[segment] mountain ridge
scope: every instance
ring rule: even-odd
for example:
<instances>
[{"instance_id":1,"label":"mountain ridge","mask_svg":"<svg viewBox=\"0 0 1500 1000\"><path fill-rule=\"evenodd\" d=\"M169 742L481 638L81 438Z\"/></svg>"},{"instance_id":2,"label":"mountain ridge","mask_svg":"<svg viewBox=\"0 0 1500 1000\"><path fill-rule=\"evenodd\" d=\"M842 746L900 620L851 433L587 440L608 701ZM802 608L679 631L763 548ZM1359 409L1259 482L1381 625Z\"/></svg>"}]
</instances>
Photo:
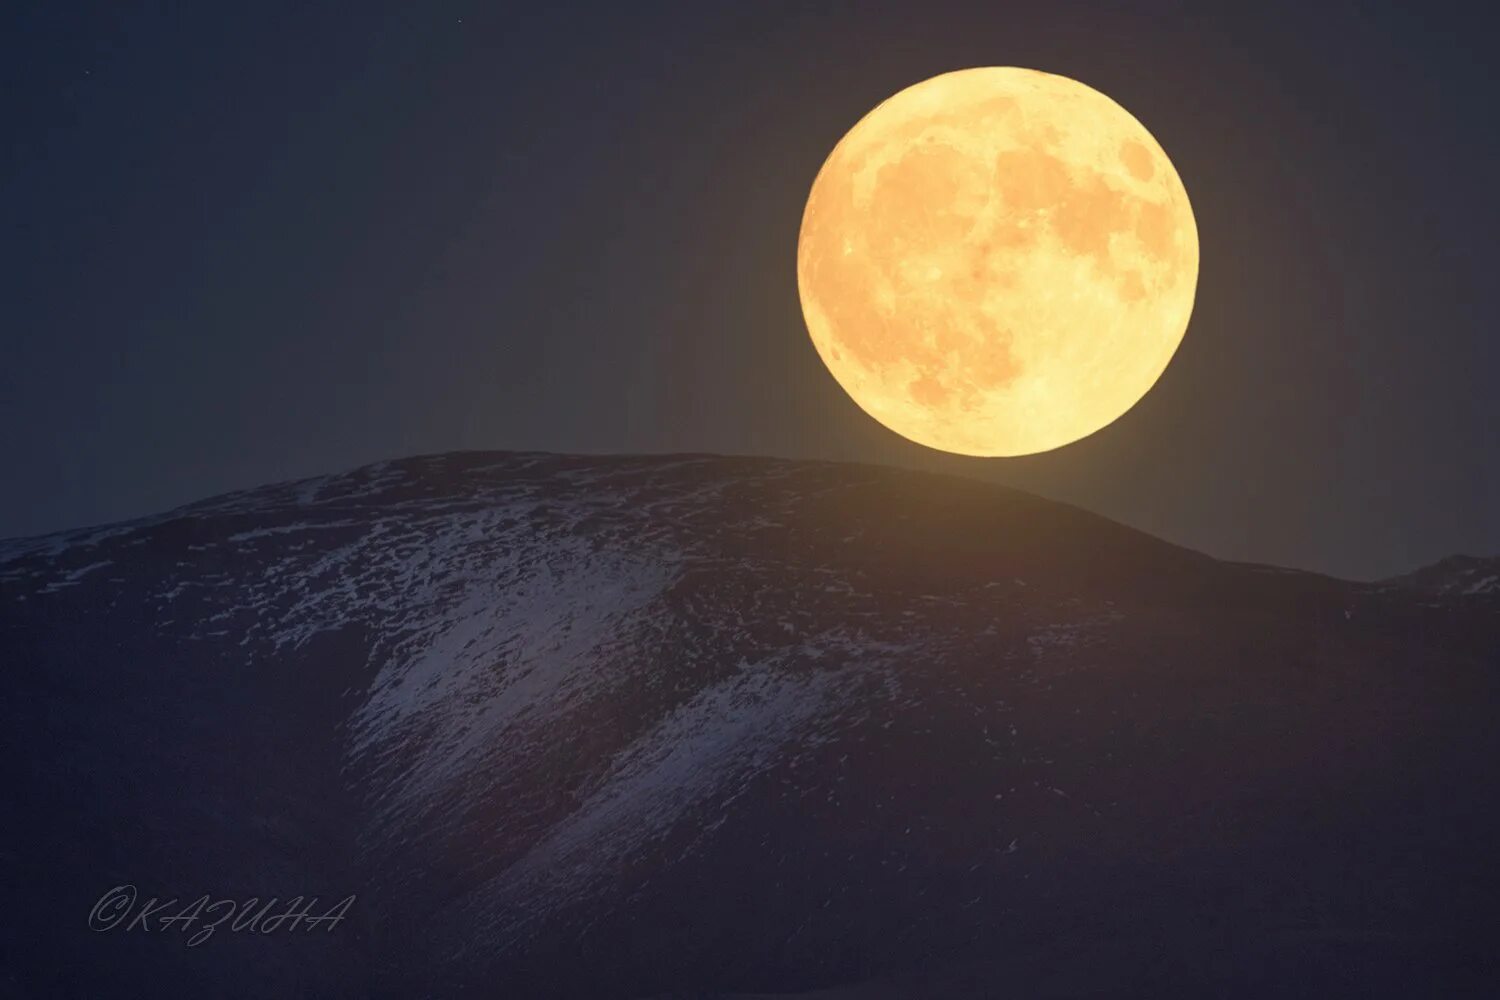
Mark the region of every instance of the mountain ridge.
<instances>
[{"instance_id":1,"label":"mountain ridge","mask_svg":"<svg viewBox=\"0 0 1500 1000\"><path fill-rule=\"evenodd\" d=\"M1179 986L1248 997L1303 980L1342 988L1487 981L1476 928L1494 881L1479 874L1498 821L1485 763L1494 758L1496 607L1308 574L1221 562L1081 510L975 480L873 466L726 457L590 457L486 452L420 457L210 498L152 519L11 545L0 564L0 636L8 663L5 725L20 748L0 775L34 821L7 851L12 881L43 903L37 921L8 923L20 983L119 996L122 971L232 996L295 988L328 996L487 995L642 997L664 992L795 992L859 981L939 982L947 969L980 969L944 995L992 996L1002 980L1032 995L1148 995ZM205 957L82 930L78 904L127 879L163 892L360 894L358 930L266 952L235 936ZM1357 930L1354 942L1316 937L1326 927Z\"/></svg>"},{"instance_id":2,"label":"mountain ridge","mask_svg":"<svg viewBox=\"0 0 1500 1000\"><path fill-rule=\"evenodd\" d=\"M803 465L876 470L943 481L955 480L1065 508L1145 536L1166 545L1229 565L1320 577L1358 585L1398 585L1422 572L1465 561L1500 565L1500 557L1455 553L1400 574L1368 581L1351 578L1312 569L1215 556L1114 519L1083 506L1014 487L953 472L915 469L872 462L825 459L793 459L761 454L730 454L707 452L619 453L576 453L539 450L468 449L455 451L423 453L365 463L340 472L290 478L222 492L141 516L31 534L0 537L0 558L11 559L44 543L70 541L117 529L127 529L215 510L238 499L369 474L375 470L467 459L584 460L635 462L644 464L681 462L762 463L791 463Z\"/></svg>"}]
</instances>

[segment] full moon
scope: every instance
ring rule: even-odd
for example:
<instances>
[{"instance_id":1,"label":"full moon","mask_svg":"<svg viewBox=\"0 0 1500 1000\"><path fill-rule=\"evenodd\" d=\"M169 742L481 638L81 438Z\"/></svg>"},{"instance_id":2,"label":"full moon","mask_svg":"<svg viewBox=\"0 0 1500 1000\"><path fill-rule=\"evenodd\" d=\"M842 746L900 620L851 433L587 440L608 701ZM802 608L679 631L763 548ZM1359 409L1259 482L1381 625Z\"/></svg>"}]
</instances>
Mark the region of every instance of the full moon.
<instances>
[{"instance_id":1,"label":"full moon","mask_svg":"<svg viewBox=\"0 0 1500 1000\"><path fill-rule=\"evenodd\" d=\"M1109 97L1073 79L1026 69L996 66L952 72L909 86L874 108L839 141L816 176L801 223L797 265L801 305L814 346L836 380L867 413L898 434L935 449L975 456L1013 456L1048 451L1084 437L1120 418L1157 382L1183 338L1193 305L1199 261L1197 228L1184 186L1163 149L1141 123Z\"/></svg>"}]
</instances>

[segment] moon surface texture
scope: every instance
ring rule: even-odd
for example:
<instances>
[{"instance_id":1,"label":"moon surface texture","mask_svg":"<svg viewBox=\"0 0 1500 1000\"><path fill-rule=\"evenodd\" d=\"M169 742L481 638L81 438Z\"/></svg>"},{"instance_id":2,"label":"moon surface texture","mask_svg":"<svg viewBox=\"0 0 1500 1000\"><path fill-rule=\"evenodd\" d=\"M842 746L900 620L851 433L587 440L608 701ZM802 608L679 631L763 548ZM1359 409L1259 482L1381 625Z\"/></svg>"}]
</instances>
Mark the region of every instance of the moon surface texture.
<instances>
[{"instance_id":1,"label":"moon surface texture","mask_svg":"<svg viewBox=\"0 0 1500 1000\"><path fill-rule=\"evenodd\" d=\"M1031 70L1007 67L961 70L919 82L881 103L843 136L816 177L803 216L798 249L798 281L803 312L815 347L837 381L878 422L915 442L942 450L975 456L1014 456L1051 450L1090 434L1120 417L1156 383L1185 334L1194 298L1200 254L1196 226L1185 188L1163 149L1138 121L1108 97L1075 80Z\"/></svg>"}]
</instances>

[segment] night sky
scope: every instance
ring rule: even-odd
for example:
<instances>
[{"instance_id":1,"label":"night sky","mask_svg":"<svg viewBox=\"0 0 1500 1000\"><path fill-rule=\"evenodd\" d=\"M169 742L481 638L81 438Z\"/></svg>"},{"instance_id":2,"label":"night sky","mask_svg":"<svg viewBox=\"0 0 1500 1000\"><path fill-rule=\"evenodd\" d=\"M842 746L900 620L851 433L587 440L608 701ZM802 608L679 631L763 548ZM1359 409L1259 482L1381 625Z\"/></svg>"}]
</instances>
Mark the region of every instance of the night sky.
<instances>
[{"instance_id":1,"label":"night sky","mask_svg":"<svg viewBox=\"0 0 1500 1000\"><path fill-rule=\"evenodd\" d=\"M984 477L1076 504L1213 555L1373 579L1454 553L1500 551L1500 423L1495 100L1489 25L1427 6L1395 11L1329 3L1226 11L1216 4L925 3L489 5L474 3L110 3L9 5L0 17L0 97L4 113L0 352L0 537L143 515L215 493L415 453L468 449L640 452L704 451L877 461ZM859 116L902 87L947 70L1011 64L1072 76L1112 96L1145 123L1175 162L1194 205L1203 253L1196 309L1184 344L1156 388L1118 423L1066 449L1021 459L979 460L930 452L881 428L846 397L818 360L802 324L794 274L800 210L822 159Z\"/></svg>"}]
</instances>

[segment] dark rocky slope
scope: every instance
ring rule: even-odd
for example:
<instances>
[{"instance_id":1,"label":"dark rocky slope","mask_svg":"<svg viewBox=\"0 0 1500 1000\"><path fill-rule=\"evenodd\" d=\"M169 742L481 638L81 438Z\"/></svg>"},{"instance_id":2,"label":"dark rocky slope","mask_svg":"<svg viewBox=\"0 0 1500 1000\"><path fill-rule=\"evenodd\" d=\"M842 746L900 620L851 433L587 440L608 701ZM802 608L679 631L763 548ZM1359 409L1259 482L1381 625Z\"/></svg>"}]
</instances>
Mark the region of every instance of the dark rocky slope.
<instances>
[{"instance_id":1,"label":"dark rocky slope","mask_svg":"<svg viewBox=\"0 0 1500 1000\"><path fill-rule=\"evenodd\" d=\"M19 996L213 995L599 997L803 991L844 985L866 996L1420 995L1495 985L1487 923L1496 895L1500 596L1352 582L1216 561L1065 506L967 480L853 465L707 457L610 458L494 453L419 458L227 496L133 523L0 544L0 626L7 796L5 970ZM104 890L124 881L162 898L358 895L347 922L328 933L222 934L190 950L180 934L90 933L85 918Z\"/></svg>"}]
</instances>

